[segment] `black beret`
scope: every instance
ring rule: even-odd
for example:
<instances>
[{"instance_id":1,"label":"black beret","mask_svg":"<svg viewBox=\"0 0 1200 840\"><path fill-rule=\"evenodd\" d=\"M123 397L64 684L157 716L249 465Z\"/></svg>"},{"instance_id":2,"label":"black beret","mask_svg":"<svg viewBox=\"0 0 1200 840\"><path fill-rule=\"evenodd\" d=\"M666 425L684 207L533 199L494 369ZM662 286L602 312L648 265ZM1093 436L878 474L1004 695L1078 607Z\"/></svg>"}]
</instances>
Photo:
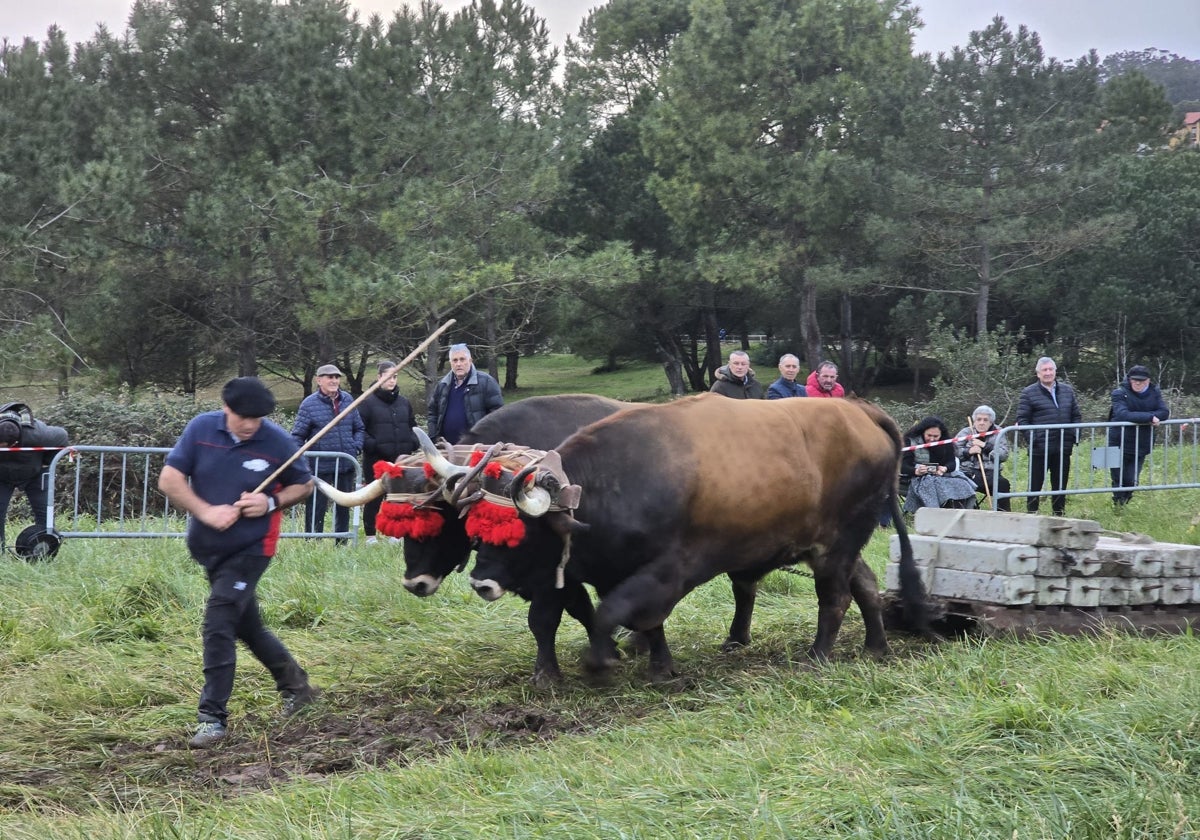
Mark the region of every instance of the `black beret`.
<instances>
[{"instance_id":1,"label":"black beret","mask_svg":"<svg viewBox=\"0 0 1200 840\"><path fill-rule=\"evenodd\" d=\"M16 414L7 413L0 418L0 446L11 447L18 445L20 438L20 424Z\"/></svg>"},{"instance_id":2,"label":"black beret","mask_svg":"<svg viewBox=\"0 0 1200 840\"><path fill-rule=\"evenodd\" d=\"M242 417L257 418L266 416L274 410L276 402L272 393L263 382L256 377L240 377L228 381L222 391L222 401L235 413Z\"/></svg>"},{"instance_id":3,"label":"black beret","mask_svg":"<svg viewBox=\"0 0 1200 840\"><path fill-rule=\"evenodd\" d=\"M1135 365L1129 369L1128 378L1133 379L1150 379L1150 373L1147 367L1140 365Z\"/></svg>"}]
</instances>

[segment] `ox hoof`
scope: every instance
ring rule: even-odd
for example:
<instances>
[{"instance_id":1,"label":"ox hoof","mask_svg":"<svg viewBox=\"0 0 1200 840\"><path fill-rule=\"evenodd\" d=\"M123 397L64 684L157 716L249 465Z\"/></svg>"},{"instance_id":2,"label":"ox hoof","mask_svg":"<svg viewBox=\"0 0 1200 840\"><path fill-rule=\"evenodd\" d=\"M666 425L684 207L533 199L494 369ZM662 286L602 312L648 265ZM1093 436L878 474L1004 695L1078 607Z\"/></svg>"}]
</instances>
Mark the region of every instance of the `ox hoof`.
<instances>
[{"instance_id":1,"label":"ox hoof","mask_svg":"<svg viewBox=\"0 0 1200 840\"><path fill-rule=\"evenodd\" d=\"M594 650L590 650L583 658L583 666L588 673L594 676L604 676L608 674L615 668L619 661L612 653L597 654Z\"/></svg>"},{"instance_id":2,"label":"ox hoof","mask_svg":"<svg viewBox=\"0 0 1200 840\"><path fill-rule=\"evenodd\" d=\"M554 669L538 669L532 676L532 684L539 689L549 689L554 687L562 682L562 676L561 671Z\"/></svg>"},{"instance_id":3,"label":"ox hoof","mask_svg":"<svg viewBox=\"0 0 1200 840\"><path fill-rule=\"evenodd\" d=\"M863 656L875 662L881 662L887 659L890 654L890 650L886 645L881 648L873 648L863 647Z\"/></svg>"},{"instance_id":4,"label":"ox hoof","mask_svg":"<svg viewBox=\"0 0 1200 840\"><path fill-rule=\"evenodd\" d=\"M748 646L749 642L749 638L743 639L737 639L729 636L722 644L720 649L724 653L728 653L736 651Z\"/></svg>"},{"instance_id":5,"label":"ox hoof","mask_svg":"<svg viewBox=\"0 0 1200 840\"><path fill-rule=\"evenodd\" d=\"M681 678L677 670L672 666L667 668L658 668L650 670L648 676L651 683L660 686L676 683L682 685L691 681Z\"/></svg>"},{"instance_id":6,"label":"ox hoof","mask_svg":"<svg viewBox=\"0 0 1200 840\"><path fill-rule=\"evenodd\" d=\"M642 632L631 632L622 640L622 647L630 656L637 656L645 654L649 652L649 644Z\"/></svg>"}]
</instances>

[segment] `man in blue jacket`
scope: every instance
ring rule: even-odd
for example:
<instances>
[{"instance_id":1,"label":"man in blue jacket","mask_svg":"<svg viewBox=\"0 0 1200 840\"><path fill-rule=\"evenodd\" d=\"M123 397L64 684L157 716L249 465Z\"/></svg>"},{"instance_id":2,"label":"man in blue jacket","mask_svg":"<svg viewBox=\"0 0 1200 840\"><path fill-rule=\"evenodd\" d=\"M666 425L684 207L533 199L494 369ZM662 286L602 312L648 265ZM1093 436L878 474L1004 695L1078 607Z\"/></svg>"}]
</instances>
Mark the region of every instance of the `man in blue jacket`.
<instances>
[{"instance_id":1,"label":"man in blue jacket","mask_svg":"<svg viewBox=\"0 0 1200 840\"><path fill-rule=\"evenodd\" d=\"M1108 431L1108 445L1120 447L1122 454L1122 465L1111 470L1113 488L1129 488L1115 490L1113 494L1114 505L1121 507L1132 499L1132 488L1137 487L1141 468L1151 449L1154 427L1171 416L1158 385L1151 383L1149 369L1141 365L1130 367L1125 384L1111 392L1111 404L1110 421L1149 424L1131 427L1110 427Z\"/></svg>"},{"instance_id":2,"label":"man in blue jacket","mask_svg":"<svg viewBox=\"0 0 1200 840\"><path fill-rule=\"evenodd\" d=\"M327 364L318 368L316 374L317 390L301 401L291 433L298 446L302 446L328 424L353 401L352 396L340 388L342 373L335 365ZM357 460L362 450L366 428L356 408L329 430L315 447L315 451L344 453ZM315 459L314 470L319 477L343 492L354 491L355 477L354 467L340 459L327 457ZM306 502L305 519L307 531L314 533L324 532L324 521L329 501L324 493L317 493ZM350 509L335 504L334 531L340 533L349 532ZM338 538L338 544L346 543L346 538Z\"/></svg>"},{"instance_id":3,"label":"man in blue jacket","mask_svg":"<svg viewBox=\"0 0 1200 840\"><path fill-rule=\"evenodd\" d=\"M769 400L796 397L807 397L806 389L803 383L797 382L797 378L800 367L799 358L793 354L788 353L781 356L778 365L780 377L768 387L766 398Z\"/></svg>"},{"instance_id":4,"label":"man in blue jacket","mask_svg":"<svg viewBox=\"0 0 1200 840\"><path fill-rule=\"evenodd\" d=\"M440 436L452 444L457 443L463 434L485 416L501 408L504 404L499 384L493 377L475 368L467 345L462 343L450 346L449 360L451 371L439 381L427 406L427 420L430 437L436 440Z\"/></svg>"},{"instance_id":5,"label":"man in blue jacket","mask_svg":"<svg viewBox=\"0 0 1200 840\"><path fill-rule=\"evenodd\" d=\"M263 625L255 588L276 550L281 526L281 511L309 496L313 479L303 459L293 461L261 491L253 492L298 451L287 431L264 417L275 408L274 396L260 380L251 376L228 381L222 392L223 409L204 413L192 419L168 455L158 485L173 505L189 513L187 544L191 557L205 569L210 587L202 626L204 682L198 709L199 728L188 743L193 748L209 748L226 736L227 707L235 674L237 640L242 642L270 672L282 697L284 714L291 714L314 700L319 691L310 685L307 674L277 637Z\"/></svg>"}]
</instances>

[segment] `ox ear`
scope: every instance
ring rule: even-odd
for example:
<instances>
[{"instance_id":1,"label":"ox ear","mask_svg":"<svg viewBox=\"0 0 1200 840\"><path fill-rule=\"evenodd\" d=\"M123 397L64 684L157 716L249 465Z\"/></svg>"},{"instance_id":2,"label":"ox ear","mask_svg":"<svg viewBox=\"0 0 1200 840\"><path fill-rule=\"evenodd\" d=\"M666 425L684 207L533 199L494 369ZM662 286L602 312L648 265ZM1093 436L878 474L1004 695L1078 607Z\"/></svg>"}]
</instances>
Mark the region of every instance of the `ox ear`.
<instances>
[{"instance_id":1,"label":"ox ear","mask_svg":"<svg viewBox=\"0 0 1200 840\"><path fill-rule=\"evenodd\" d=\"M590 529L589 525L575 519L568 511L553 511L543 518L550 530L564 540L572 535L584 533Z\"/></svg>"}]
</instances>

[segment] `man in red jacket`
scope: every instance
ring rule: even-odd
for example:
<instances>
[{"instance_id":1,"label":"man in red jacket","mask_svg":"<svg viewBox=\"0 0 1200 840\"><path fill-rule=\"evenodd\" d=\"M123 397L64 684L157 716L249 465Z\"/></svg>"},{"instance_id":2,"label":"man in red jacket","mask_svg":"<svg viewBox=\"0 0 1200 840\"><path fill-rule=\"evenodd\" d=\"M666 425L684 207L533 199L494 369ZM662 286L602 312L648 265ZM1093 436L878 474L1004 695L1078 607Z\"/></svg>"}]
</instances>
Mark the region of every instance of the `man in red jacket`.
<instances>
[{"instance_id":1,"label":"man in red jacket","mask_svg":"<svg viewBox=\"0 0 1200 840\"><path fill-rule=\"evenodd\" d=\"M830 361L822 361L807 379L805 389L808 397L829 398L840 398L845 396L845 391L843 386L837 382L838 372L837 366Z\"/></svg>"}]
</instances>

